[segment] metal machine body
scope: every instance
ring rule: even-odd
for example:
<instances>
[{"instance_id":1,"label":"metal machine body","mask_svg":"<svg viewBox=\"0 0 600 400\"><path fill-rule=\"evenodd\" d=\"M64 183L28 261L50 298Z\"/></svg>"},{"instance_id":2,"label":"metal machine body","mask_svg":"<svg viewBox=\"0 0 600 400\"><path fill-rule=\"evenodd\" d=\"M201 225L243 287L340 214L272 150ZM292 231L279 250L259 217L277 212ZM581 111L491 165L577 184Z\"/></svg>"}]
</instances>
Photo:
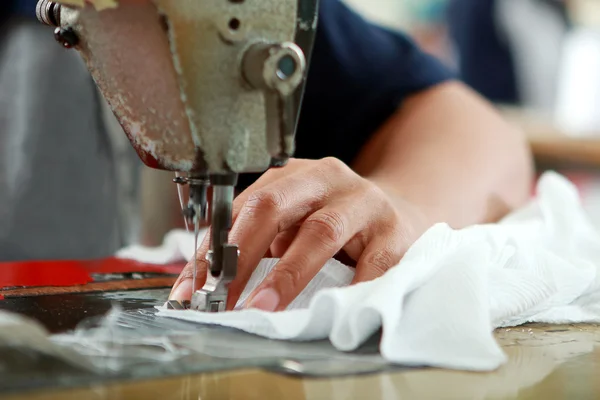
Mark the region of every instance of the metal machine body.
<instances>
[{"instance_id":1,"label":"metal machine body","mask_svg":"<svg viewBox=\"0 0 600 400\"><path fill-rule=\"evenodd\" d=\"M203 311L216 312L226 310L227 286L237 275L238 246L227 241L232 222L232 206L238 174L262 172L271 167L283 166L294 152L294 140L310 57L316 31L318 0L86 0L39 0L37 10L39 20L55 27L55 37L64 47L77 49L141 159L149 167L177 172L176 183L190 186L190 198L184 213L187 223L194 225L197 238L198 226L210 216L211 232L210 269L205 287L194 293L190 307ZM213 187L210 213L208 206L208 186Z\"/></svg>"}]
</instances>

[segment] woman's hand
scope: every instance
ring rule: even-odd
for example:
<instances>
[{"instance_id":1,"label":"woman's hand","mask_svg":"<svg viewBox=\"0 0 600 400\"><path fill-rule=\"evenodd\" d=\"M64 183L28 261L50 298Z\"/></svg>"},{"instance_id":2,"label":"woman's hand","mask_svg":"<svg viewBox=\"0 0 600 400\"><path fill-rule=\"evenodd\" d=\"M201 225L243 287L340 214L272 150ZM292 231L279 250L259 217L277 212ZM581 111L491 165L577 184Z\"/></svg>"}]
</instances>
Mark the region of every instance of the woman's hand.
<instances>
[{"instance_id":1,"label":"woman's hand","mask_svg":"<svg viewBox=\"0 0 600 400\"><path fill-rule=\"evenodd\" d=\"M233 308L260 260L267 255L281 259L270 274L249 298L248 307L272 311L283 310L293 301L326 263L341 251L357 263L354 283L371 280L380 276L398 263L408 248L430 225L416 206L401 199L392 199L377 185L358 175L336 158L327 158L318 161L293 159L285 168L270 170L235 199L233 210L234 223L230 235L230 242L239 245L238 275L229 288L228 307ZM187 300L191 298L193 262L186 266L173 289L170 299ZM208 234L196 254L199 273L195 288L201 288L205 282L208 264L205 258L209 245Z\"/></svg>"}]
</instances>

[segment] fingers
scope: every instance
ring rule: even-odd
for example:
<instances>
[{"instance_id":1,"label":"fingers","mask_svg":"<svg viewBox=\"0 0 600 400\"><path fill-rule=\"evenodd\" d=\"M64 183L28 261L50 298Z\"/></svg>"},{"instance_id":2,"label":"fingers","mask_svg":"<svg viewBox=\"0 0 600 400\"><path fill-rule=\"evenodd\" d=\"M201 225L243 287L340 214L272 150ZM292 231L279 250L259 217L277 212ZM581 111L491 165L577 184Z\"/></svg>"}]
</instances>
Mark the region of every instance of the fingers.
<instances>
[{"instance_id":1,"label":"fingers","mask_svg":"<svg viewBox=\"0 0 600 400\"><path fill-rule=\"evenodd\" d=\"M279 262L260 286L250 297L247 308L256 308L268 311L276 311L285 309L302 291L328 261L353 237L356 232L364 227L367 218L354 215L351 205L325 207L308 217L301 226L297 235Z\"/></svg>"},{"instance_id":2,"label":"fingers","mask_svg":"<svg viewBox=\"0 0 600 400\"><path fill-rule=\"evenodd\" d=\"M293 241L298 234L300 227L296 226L289 229L285 231L280 233L275 239L271 245L269 257L273 258L282 258L287 251L291 245Z\"/></svg>"},{"instance_id":3,"label":"fingers","mask_svg":"<svg viewBox=\"0 0 600 400\"><path fill-rule=\"evenodd\" d=\"M180 274L173 287L169 296L169 300L175 300L181 302L190 300L194 289L202 288L206 280L209 264L205 257L209 247L210 232L207 233L201 245L195 254L197 262L197 268L196 281L195 286L193 281L194 273L194 264L193 260L188 263Z\"/></svg>"},{"instance_id":4,"label":"fingers","mask_svg":"<svg viewBox=\"0 0 600 400\"><path fill-rule=\"evenodd\" d=\"M183 301L190 300L193 293L193 288L197 289L202 288L206 280L206 276L209 265L206 256L210 247L210 230L204 238L195 255L197 262L197 280L195 286L193 283L193 275L194 265L193 261L187 264L181 273L174 285L168 299L172 300ZM258 180L238 196L234 201L232 213L234 223L247 200L252 194L285 175L281 168L265 174Z\"/></svg>"},{"instance_id":5,"label":"fingers","mask_svg":"<svg viewBox=\"0 0 600 400\"><path fill-rule=\"evenodd\" d=\"M373 184L359 177L338 160L327 159L316 162L306 162L298 167L266 174L234 201L233 214L234 222L229 237L231 243L239 245L238 273L229 287L228 309L233 309L254 270L265 254L281 259L262 284L250 297L248 306L269 311L283 310L298 296L326 263L342 250L358 262L354 283L370 280L380 276L398 263L406 250L405 243L398 231L399 221L397 210L380 190ZM171 299L186 300L191 297L192 265L188 265L181 274L171 294ZM204 259L209 247L209 235L197 252L199 272L198 288L204 283L208 262Z\"/></svg>"},{"instance_id":6,"label":"fingers","mask_svg":"<svg viewBox=\"0 0 600 400\"><path fill-rule=\"evenodd\" d=\"M297 166L298 160L291 159L286 167L273 169L270 170L265 173L256 181L237 196L234 202L232 212L232 219L234 223L239 213L248 199L252 194L277 181L283 178L288 177L304 170L308 168L302 164Z\"/></svg>"},{"instance_id":7,"label":"fingers","mask_svg":"<svg viewBox=\"0 0 600 400\"><path fill-rule=\"evenodd\" d=\"M234 306L246 285L252 273L278 235L292 227L312 213L316 209L321 208L321 198L315 198L314 193L326 191L327 181L307 181L303 175L294 175L274 182L255 192L250 196L239 213L230 235L230 242L238 244L240 251L240 256L238 260L238 274L230 286L230 299L228 303L230 307Z\"/></svg>"},{"instance_id":8,"label":"fingers","mask_svg":"<svg viewBox=\"0 0 600 400\"><path fill-rule=\"evenodd\" d=\"M391 268L395 267L400 261L408 249L404 241L400 240L400 236L396 233L392 232L387 234L381 234L375 237L367 246L363 252L357 264L355 276L351 284L370 281L382 276Z\"/></svg>"}]
</instances>

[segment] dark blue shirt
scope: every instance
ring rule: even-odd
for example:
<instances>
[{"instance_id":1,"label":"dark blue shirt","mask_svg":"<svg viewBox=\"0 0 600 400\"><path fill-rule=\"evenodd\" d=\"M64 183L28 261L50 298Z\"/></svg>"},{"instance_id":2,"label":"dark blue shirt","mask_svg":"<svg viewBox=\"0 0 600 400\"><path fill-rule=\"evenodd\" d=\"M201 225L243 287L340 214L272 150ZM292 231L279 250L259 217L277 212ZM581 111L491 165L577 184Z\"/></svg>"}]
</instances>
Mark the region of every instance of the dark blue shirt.
<instances>
[{"instance_id":1,"label":"dark blue shirt","mask_svg":"<svg viewBox=\"0 0 600 400\"><path fill-rule=\"evenodd\" d=\"M370 135L387 120L408 96L450 78L451 74L440 62L419 50L412 41L405 36L368 23L338 0L321 0L320 19L307 86L307 90L298 133L298 153L319 156L335 156L349 162L353 159ZM303 138L313 138L309 142Z\"/></svg>"},{"instance_id":2,"label":"dark blue shirt","mask_svg":"<svg viewBox=\"0 0 600 400\"><path fill-rule=\"evenodd\" d=\"M496 0L451 0L449 7L448 19L449 31L457 49L460 62L461 79L467 84L491 101L499 103L512 104L518 103L520 99L516 79L513 55L506 40L500 36L495 14Z\"/></svg>"}]
</instances>

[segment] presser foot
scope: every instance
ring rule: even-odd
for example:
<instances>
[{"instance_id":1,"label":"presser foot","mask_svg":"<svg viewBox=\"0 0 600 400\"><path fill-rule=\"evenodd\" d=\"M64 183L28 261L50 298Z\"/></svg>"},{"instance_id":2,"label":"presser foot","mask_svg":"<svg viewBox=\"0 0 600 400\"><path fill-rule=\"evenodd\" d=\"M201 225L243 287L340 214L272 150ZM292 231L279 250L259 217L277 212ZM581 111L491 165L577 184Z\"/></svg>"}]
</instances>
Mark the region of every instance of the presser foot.
<instances>
[{"instance_id":1,"label":"presser foot","mask_svg":"<svg viewBox=\"0 0 600 400\"><path fill-rule=\"evenodd\" d=\"M215 293L202 289L197 291L193 294L191 303L190 307L192 310L213 313L223 312L226 311L227 301L227 293Z\"/></svg>"},{"instance_id":2,"label":"presser foot","mask_svg":"<svg viewBox=\"0 0 600 400\"><path fill-rule=\"evenodd\" d=\"M203 288L193 293L191 302L190 309L197 311L214 313L223 312L227 310L228 285L235 279L237 268L237 263L239 252L237 245L226 244L222 248L222 265L219 276L215 276L208 270L206 283ZM209 251L207 258L211 264L215 262L212 251Z\"/></svg>"},{"instance_id":3,"label":"presser foot","mask_svg":"<svg viewBox=\"0 0 600 400\"><path fill-rule=\"evenodd\" d=\"M180 302L176 300L168 300L165 305L167 309L174 310L182 310L189 309L192 302L188 301L184 301Z\"/></svg>"},{"instance_id":4,"label":"presser foot","mask_svg":"<svg viewBox=\"0 0 600 400\"><path fill-rule=\"evenodd\" d=\"M184 304L167 304L167 307L174 309L189 309L204 312L214 313L227 311L228 285L234 280L237 274L237 267L239 252L238 247L227 242L232 223L232 207L234 196L234 187L237 180L237 174L219 176L211 176L210 180L192 180L176 177L176 183L183 184L189 183L191 187L190 206L186 216L188 220L193 219L195 227L195 236L197 242L200 216L206 218L208 211L206 207L206 191L208 184L213 183L211 223L211 248L206 257L210 267L208 271L205 285L199 290L194 290L189 307L184 308ZM193 282L197 282L196 278L197 268L195 257L194 262Z\"/></svg>"}]
</instances>

